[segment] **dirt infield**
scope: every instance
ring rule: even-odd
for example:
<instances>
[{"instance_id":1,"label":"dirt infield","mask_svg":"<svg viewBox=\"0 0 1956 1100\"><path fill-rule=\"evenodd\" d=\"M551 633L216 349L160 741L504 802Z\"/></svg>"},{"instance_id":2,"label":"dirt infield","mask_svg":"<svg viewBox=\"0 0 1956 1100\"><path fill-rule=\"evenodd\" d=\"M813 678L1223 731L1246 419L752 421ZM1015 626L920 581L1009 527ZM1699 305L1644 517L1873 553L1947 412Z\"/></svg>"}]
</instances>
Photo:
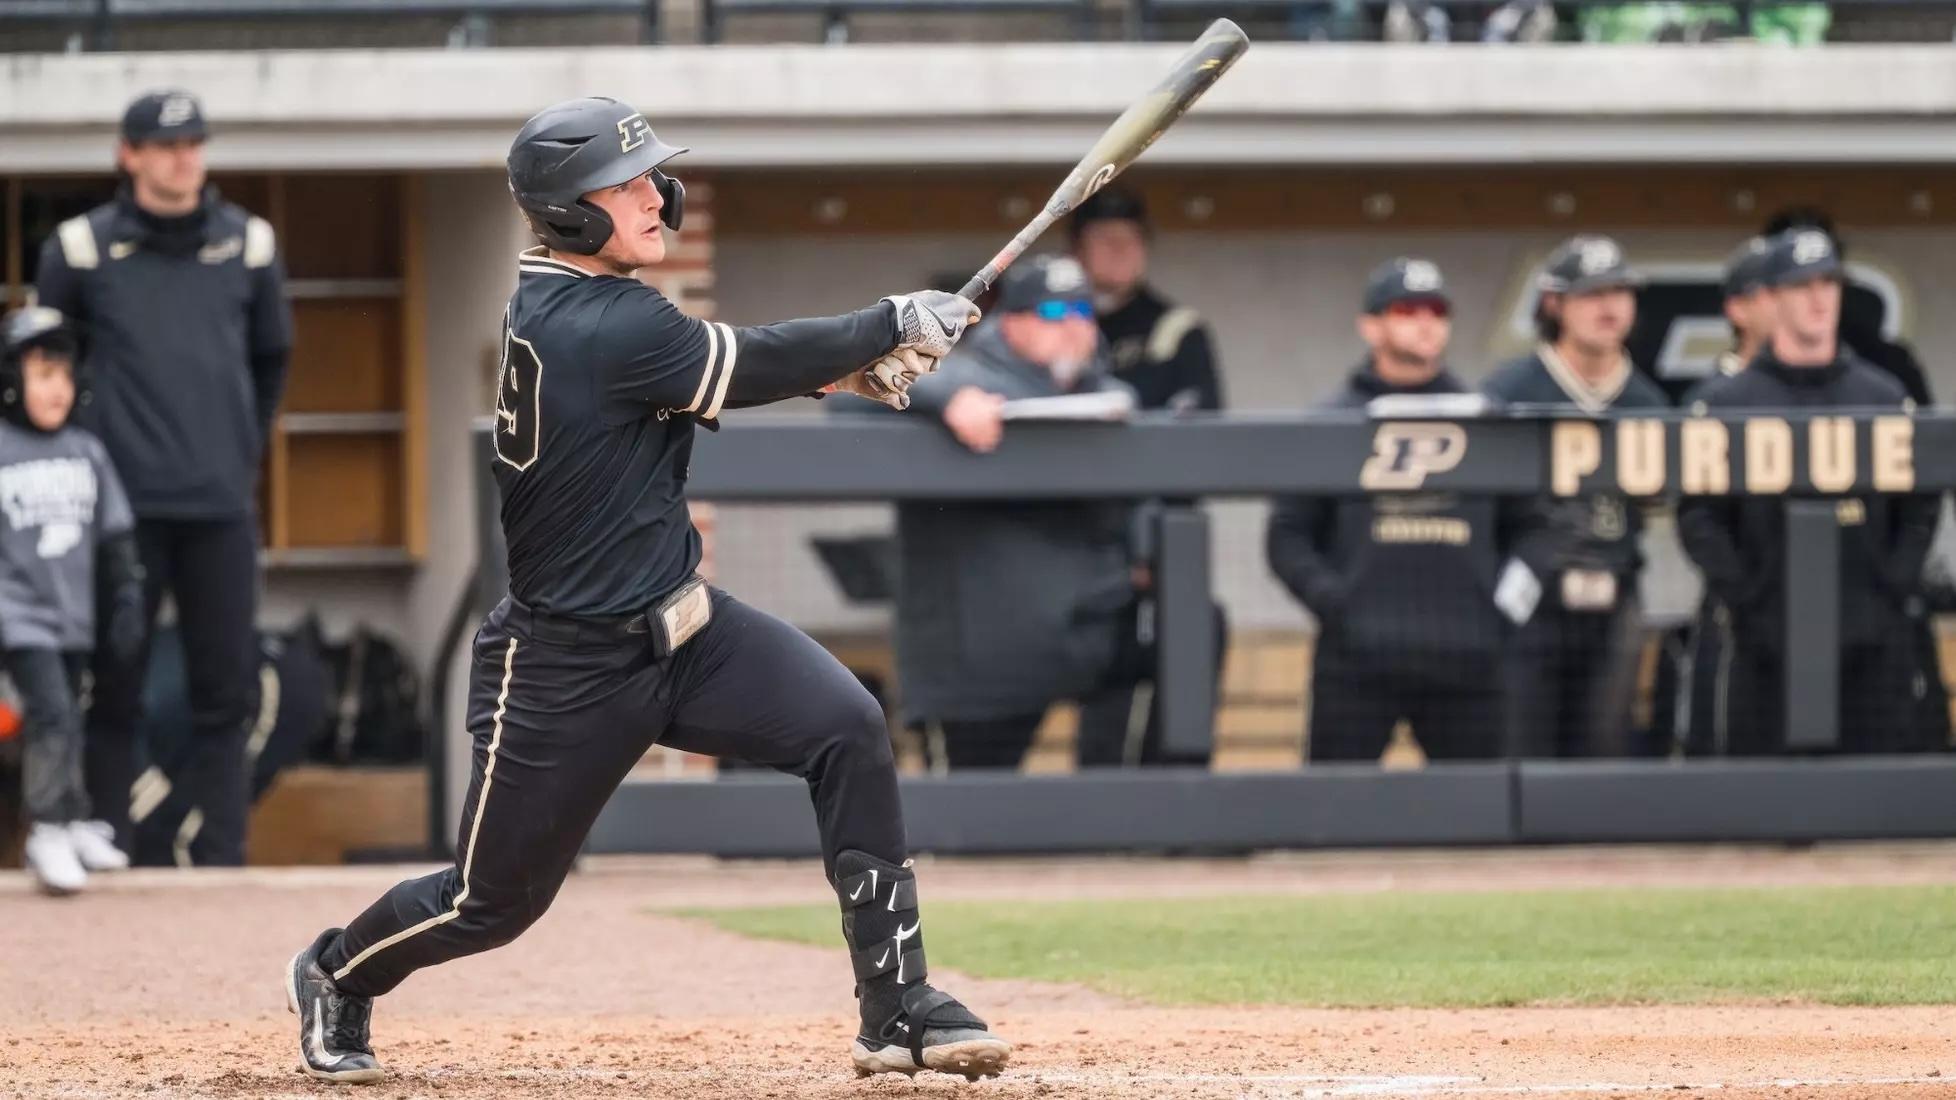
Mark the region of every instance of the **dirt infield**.
<instances>
[{"instance_id":1,"label":"dirt infield","mask_svg":"<svg viewBox=\"0 0 1956 1100\"><path fill-rule=\"evenodd\" d=\"M392 1077L357 1097L647 1096L757 1098L945 1096L993 1097L1626 1096L1715 1090L1720 1097L1956 1097L1956 1008L1854 1009L1790 1005L1440 1011L1243 1008L1172 1010L1128 1004L1079 989L940 976L1020 1045L1007 1077L974 1085L952 1078L855 1080L844 1055L851 1028L846 965L840 952L753 942L655 912L667 906L822 900L818 871L808 864L651 860L604 864L573 878L550 915L514 946L419 975L376 1007L375 1040ZM404 869L130 875L78 900L42 900L17 876L0 877L0 1097L318 1096L333 1092L295 1072L294 1030L279 995L280 966L322 923L347 917ZM1956 845L1912 845L1785 851L1733 849L1328 855L1213 862L1087 861L936 863L923 873L925 898L1031 893L1097 896L1350 890L1515 889L1579 885L1956 882Z\"/></svg>"}]
</instances>

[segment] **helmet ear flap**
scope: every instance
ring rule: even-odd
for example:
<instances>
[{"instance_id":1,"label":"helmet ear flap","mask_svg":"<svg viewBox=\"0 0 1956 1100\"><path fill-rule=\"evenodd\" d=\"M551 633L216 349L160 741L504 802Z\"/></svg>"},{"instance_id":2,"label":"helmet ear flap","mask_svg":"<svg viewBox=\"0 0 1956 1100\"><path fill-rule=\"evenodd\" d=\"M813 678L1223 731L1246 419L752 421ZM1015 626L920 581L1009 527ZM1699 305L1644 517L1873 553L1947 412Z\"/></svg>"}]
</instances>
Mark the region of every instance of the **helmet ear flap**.
<instances>
[{"instance_id":1,"label":"helmet ear flap","mask_svg":"<svg viewBox=\"0 0 1956 1100\"><path fill-rule=\"evenodd\" d=\"M682 182L655 168L652 172L652 179L663 200L661 220L668 229L678 232L683 221L685 200L685 188Z\"/></svg>"}]
</instances>

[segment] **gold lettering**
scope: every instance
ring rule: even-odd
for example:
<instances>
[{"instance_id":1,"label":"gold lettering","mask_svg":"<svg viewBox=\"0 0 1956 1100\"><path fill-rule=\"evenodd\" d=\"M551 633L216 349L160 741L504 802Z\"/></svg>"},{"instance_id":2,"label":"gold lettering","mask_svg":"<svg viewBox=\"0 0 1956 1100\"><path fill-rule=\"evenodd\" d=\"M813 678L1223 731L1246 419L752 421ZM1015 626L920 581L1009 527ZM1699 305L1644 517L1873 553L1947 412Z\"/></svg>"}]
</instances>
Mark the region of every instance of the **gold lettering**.
<instances>
[{"instance_id":1,"label":"gold lettering","mask_svg":"<svg viewBox=\"0 0 1956 1100\"><path fill-rule=\"evenodd\" d=\"M1855 477L1854 428L1852 420L1846 417L1816 417L1809 424L1809 462L1813 489L1825 493L1841 493L1853 488Z\"/></svg>"},{"instance_id":2,"label":"gold lettering","mask_svg":"<svg viewBox=\"0 0 1956 1100\"><path fill-rule=\"evenodd\" d=\"M1554 424L1551 439L1551 480L1553 493L1558 496L1574 496L1580 490L1582 478L1597 472L1602 457L1600 434L1595 424L1582 421L1559 421Z\"/></svg>"},{"instance_id":3,"label":"gold lettering","mask_svg":"<svg viewBox=\"0 0 1956 1100\"><path fill-rule=\"evenodd\" d=\"M1744 428L1745 444L1745 489L1750 494L1783 494L1791 488L1794 474L1794 449L1793 436L1789 423L1776 418L1760 418L1747 420Z\"/></svg>"},{"instance_id":4,"label":"gold lettering","mask_svg":"<svg viewBox=\"0 0 1956 1100\"><path fill-rule=\"evenodd\" d=\"M1681 491L1686 494L1703 495L1722 494L1730 491L1729 442L1725 425L1719 421L1694 417L1683 422L1680 431L1681 455Z\"/></svg>"},{"instance_id":5,"label":"gold lettering","mask_svg":"<svg viewBox=\"0 0 1956 1100\"><path fill-rule=\"evenodd\" d=\"M1915 470L1913 448L1913 422L1911 418L1899 416L1881 416L1872 421L1872 439L1871 474L1873 488L1879 492L1913 492L1915 485Z\"/></svg>"},{"instance_id":6,"label":"gold lettering","mask_svg":"<svg viewBox=\"0 0 1956 1100\"><path fill-rule=\"evenodd\" d=\"M1616 472L1618 485L1625 494L1632 496L1656 496L1663 492L1665 485L1665 435L1663 422L1652 419L1628 419L1617 424Z\"/></svg>"},{"instance_id":7,"label":"gold lettering","mask_svg":"<svg viewBox=\"0 0 1956 1100\"><path fill-rule=\"evenodd\" d=\"M1447 517L1382 516L1374 520L1372 534L1373 542L1381 544L1431 544L1465 546L1471 541L1471 525L1463 519Z\"/></svg>"},{"instance_id":8,"label":"gold lettering","mask_svg":"<svg viewBox=\"0 0 1956 1100\"><path fill-rule=\"evenodd\" d=\"M1866 511L1865 504L1860 498L1845 498L1836 502L1836 510L1837 524L1842 527L1859 526L1866 524Z\"/></svg>"}]
</instances>

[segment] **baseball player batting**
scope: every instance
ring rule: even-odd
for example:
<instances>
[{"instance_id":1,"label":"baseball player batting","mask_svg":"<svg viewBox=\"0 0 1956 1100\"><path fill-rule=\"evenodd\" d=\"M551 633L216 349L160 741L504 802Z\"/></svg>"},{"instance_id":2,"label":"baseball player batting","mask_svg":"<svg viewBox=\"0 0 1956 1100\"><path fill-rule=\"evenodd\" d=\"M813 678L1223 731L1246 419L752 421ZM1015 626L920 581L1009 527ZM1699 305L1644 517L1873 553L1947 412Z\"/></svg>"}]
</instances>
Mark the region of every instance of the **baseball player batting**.
<instances>
[{"instance_id":1,"label":"baseball player batting","mask_svg":"<svg viewBox=\"0 0 1956 1100\"><path fill-rule=\"evenodd\" d=\"M850 1056L859 1072L998 1074L1012 1048L960 1002L928 984L917 889L908 859L891 748L880 706L832 656L795 628L706 585L695 573L702 545L689 521L684 489L696 426L714 427L722 410L846 390L903 409L909 384L946 354L979 313L967 298L931 290L889 297L854 313L745 328L690 318L633 274L664 259L663 230L680 228L685 189L659 166L683 150L662 144L641 114L614 100L591 97L553 105L522 126L506 159L511 191L541 245L523 252L505 318L493 450L508 557L509 596L487 616L474 641L467 719L475 751L453 867L397 885L344 927L327 929L293 959L284 978L305 1073L336 1082L372 1082L383 1076L368 1039L372 1003L417 970L511 942L548 908L603 804L652 744L765 765L806 779L815 807L826 874L840 901L862 1024Z\"/></svg>"}]
</instances>

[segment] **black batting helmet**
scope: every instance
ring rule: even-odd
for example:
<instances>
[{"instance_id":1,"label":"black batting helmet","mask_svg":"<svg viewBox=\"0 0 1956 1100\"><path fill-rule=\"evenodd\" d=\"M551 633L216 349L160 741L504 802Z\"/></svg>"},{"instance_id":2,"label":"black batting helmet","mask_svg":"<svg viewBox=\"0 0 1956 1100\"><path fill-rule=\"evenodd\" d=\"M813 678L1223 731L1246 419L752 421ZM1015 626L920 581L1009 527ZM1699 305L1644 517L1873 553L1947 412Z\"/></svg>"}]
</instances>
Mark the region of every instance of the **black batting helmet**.
<instances>
[{"instance_id":1,"label":"black batting helmet","mask_svg":"<svg viewBox=\"0 0 1956 1100\"><path fill-rule=\"evenodd\" d=\"M664 161L687 150L662 144L640 112L612 98L594 97L563 101L536 114L520 130L507 156L510 191L539 239L551 249L582 255L596 254L615 231L608 214L580 198L586 193L649 175L665 201L660 220L673 231L681 227L685 188L658 168Z\"/></svg>"},{"instance_id":2,"label":"black batting helmet","mask_svg":"<svg viewBox=\"0 0 1956 1100\"><path fill-rule=\"evenodd\" d=\"M79 338L64 314L50 307L35 305L16 310L0 321L0 418L28 427L23 398L23 360L27 351L38 348L74 360L79 350ZM75 407L85 405L90 397L79 364L75 364Z\"/></svg>"}]
</instances>

